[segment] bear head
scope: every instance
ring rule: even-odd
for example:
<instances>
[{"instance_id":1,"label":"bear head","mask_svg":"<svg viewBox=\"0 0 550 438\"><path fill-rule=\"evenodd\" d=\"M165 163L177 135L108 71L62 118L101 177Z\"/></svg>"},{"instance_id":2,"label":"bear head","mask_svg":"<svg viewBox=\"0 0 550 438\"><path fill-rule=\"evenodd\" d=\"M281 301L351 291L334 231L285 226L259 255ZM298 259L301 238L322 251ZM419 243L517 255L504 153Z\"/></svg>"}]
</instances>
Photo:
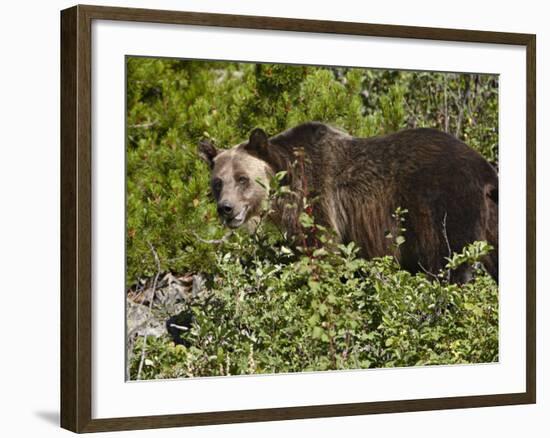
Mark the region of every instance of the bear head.
<instances>
[{"instance_id":1,"label":"bear head","mask_svg":"<svg viewBox=\"0 0 550 438\"><path fill-rule=\"evenodd\" d=\"M244 224L252 224L257 220L263 203L267 198L269 184L273 171L270 165L262 157L266 152L269 146L269 140L265 132L258 128L253 130L248 141L228 149L218 149L210 140L204 140L199 143L199 156L209 165L211 173L211 190L216 203L219 216L223 223L230 228L237 228Z\"/></svg>"}]
</instances>

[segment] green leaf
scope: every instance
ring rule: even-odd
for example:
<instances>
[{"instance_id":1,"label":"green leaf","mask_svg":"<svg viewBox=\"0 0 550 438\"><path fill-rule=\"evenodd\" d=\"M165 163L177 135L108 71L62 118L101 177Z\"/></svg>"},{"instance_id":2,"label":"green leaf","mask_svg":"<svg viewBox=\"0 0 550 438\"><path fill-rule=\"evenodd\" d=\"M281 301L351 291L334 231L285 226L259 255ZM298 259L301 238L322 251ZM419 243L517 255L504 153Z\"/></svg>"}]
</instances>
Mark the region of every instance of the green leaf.
<instances>
[{"instance_id":1,"label":"green leaf","mask_svg":"<svg viewBox=\"0 0 550 438\"><path fill-rule=\"evenodd\" d=\"M317 326L313 328L312 335L313 338L316 339L320 338L322 336L324 332L322 328L318 326Z\"/></svg>"},{"instance_id":2,"label":"green leaf","mask_svg":"<svg viewBox=\"0 0 550 438\"><path fill-rule=\"evenodd\" d=\"M402 236L400 235L396 237L395 242L398 246L403 244L405 242L405 238Z\"/></svg>"}]
</instances>

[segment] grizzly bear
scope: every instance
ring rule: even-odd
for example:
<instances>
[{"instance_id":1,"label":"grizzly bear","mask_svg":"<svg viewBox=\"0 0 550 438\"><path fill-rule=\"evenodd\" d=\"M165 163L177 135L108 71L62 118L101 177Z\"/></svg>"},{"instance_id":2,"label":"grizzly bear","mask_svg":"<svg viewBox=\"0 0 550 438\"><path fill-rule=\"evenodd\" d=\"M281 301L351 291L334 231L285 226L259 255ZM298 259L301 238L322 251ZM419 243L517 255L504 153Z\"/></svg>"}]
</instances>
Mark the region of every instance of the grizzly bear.
<instances>
[{"instance_id":1,"label":"grizzly bear","mask_svg":"<svg viewBox=\"0 0 550 438\"><path fill-rule=\"evenodd\" d=\"M201 141L198 152L211 167L211 186L220 218L228 227L235 228L245 224L253 224L267 195L266 188L274 174L286 171L284 182L293 192L314 200L310 208L316 223L333 231L338 241L344 243L355 242L360 249L360 256L368 258L394 254L402 268L414 273L421 271L437 275L453 252L461 252L466 245L475 241L486 241L495 248L483 260L484 268L498 282L498 175L494 168L477 152L455 137L437 130L425 128L403 130L392 134L369 138L358 138L320 122L308 122L270 137L260 128L254 129L248 140L227 150L218 150L210 141ZM292 237L300 233L298 217L302 203L275 202L270 218ZM471 275L469 267L454 271L450 280L458 283L467 282ZM389 235L396 235L400 226L405 227L403 244L397 247ZM404 224L399 224L393 215L398 207L408 210Z\"/></svg>"}]
</instances>

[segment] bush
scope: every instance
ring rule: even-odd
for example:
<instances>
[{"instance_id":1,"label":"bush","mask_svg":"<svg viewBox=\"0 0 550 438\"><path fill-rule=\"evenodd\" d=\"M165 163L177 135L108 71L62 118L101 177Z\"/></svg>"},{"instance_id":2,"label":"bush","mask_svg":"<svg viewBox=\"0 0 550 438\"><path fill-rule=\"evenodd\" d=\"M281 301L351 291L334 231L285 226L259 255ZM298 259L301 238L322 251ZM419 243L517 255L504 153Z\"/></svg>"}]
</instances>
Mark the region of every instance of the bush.
<instances>
[{"instance_id":1,"label":"bush","mask_svg":"<svg viewBox=\"0 0 550 438\"><path fill-rule=\"evenodd\" d=\"M498 360L498 289L490 277L478 270L472 281L462 286L446 283L447 272L442 272L434 278L428 274L413 275L400 269L392 256L367 261L357 256L357 249L354 243L295 251L259 232L251 237L236 233L217 250L213 274L209 276L207 293L192 301L181 315L192 315L190 330L181 332L184 345L173 346L170 338L150 339L148 346L149 366L144 367L143 378L187 377L324 370L492 362ZM455 269L462 263L474 263L491 249L477 242L453 257L446 270ZM132 366L132 376L137 371L141 346L138 342Z\"/></svg>"},{"instance_id":2,"label":"bush","mask_svg":"<svg viewBox=\"0 0 550 438\"><path fill-rule=\"evenodd\" d=\"M188 301L182 315L192 315L192 324L177 347L168 336L146 338L146 360L139 378L152 378L377 367L486 362L498 360L498 288L486 274L478 270L472 282L462 286L448 284L445 272L412 275L400 269L391 256L369 261L357 257L354 245L334 245L324 233L325 245L313 248L292 249L281 234L265 225L253 236L238 232L225 239L209 194L209 171L197 156L196 145L201 138L209 138L224 149L245 140L252 129L260 126L272 135L304 121L317 120L335 125L356 136L372 136L410 127L431 126L451 133L470 144L496 166L498 162L498 87L497 76L278 65L129 58L127 68L127 287L129 291L156 275L158 270L152 247L158 256L162 272L202 274L208 279L205 293ZM475 264L490 248L480 241L451 258L447 271L462 263ZM134 343L134 354L130 363L130 378L137 378L144 338ZM400 246L402 236L389 236Z\"/></svg>"}]
</instances>

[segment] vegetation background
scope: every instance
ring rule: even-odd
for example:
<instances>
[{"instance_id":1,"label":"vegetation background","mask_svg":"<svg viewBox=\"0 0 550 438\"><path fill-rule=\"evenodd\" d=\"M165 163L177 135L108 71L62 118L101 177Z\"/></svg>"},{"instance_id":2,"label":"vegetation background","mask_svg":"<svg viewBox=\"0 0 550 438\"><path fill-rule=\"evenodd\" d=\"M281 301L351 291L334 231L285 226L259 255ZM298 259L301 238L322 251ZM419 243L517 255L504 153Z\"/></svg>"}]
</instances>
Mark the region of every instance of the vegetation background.
<instances>
[{"instance_id":1,"label":"vegetation background","mask_svg":"<svg viewBox=\"0 0 550 438\"><path fill-rule=\"evenodd\" d=\"M127 59L127 225L126 254L128 379L143 379L381 367L490 362L498 360L498 287L477 263L491 248L481 241L465 248L462 254L452 254L445 272L412 275L400 269L392 256L368 261L358 258L353 244L319 252L291 249L282 235L267 224L253 236L239 232L228 235L219 222L209 192L209 171L197 155L198 140L210 137L218 147L228 148L247 139L252 128L261 127L271 135L305 121L318 120L337 126L356 136L374 136L409 127L433 127L451 133L469 144L498 168L498 77L491 75L396 71L338 67L324 67L158 59L131 57ZM463 263L472 264L477 271L473 282L460 286L447 283L447 272ZM406 209L395 215L406 229ZM403 236L387 236L400 246ZM304 217L304 227L313 225Z\"/></svg>"}]
</instances>

